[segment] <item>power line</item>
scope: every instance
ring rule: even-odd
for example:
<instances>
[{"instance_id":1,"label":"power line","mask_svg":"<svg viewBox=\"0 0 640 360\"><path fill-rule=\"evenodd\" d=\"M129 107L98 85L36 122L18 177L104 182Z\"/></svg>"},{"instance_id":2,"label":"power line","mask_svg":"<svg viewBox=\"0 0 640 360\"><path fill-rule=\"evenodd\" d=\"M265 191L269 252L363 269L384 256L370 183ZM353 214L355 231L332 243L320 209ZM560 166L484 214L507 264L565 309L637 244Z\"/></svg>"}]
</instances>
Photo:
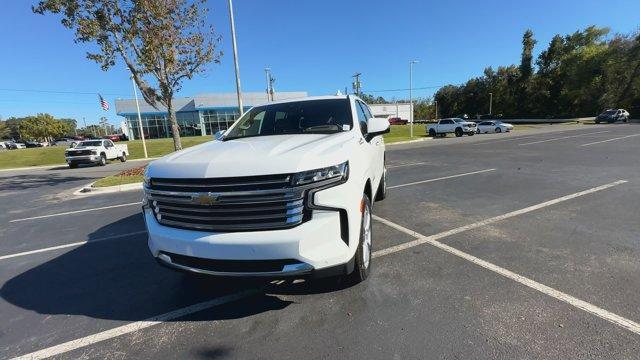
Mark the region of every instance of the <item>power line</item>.
<instances>
[{"instance_id":1,"label":"power line","mask_svg":"<svg viewBox=\"0 0 640 360\"><path fill-rule=\"evenodd\" d=\"M368 93L389 92L405 91L409 91L409 88L399 88L395 89L391 89L371 90L363 90L363 92ZM436 89L441 88L445 86L452 85L457 86L461 84L448 84L446 85L429 86L419 87L414 87L411 89L415 90L419 90Z\"/></svg>"}]
</instances>

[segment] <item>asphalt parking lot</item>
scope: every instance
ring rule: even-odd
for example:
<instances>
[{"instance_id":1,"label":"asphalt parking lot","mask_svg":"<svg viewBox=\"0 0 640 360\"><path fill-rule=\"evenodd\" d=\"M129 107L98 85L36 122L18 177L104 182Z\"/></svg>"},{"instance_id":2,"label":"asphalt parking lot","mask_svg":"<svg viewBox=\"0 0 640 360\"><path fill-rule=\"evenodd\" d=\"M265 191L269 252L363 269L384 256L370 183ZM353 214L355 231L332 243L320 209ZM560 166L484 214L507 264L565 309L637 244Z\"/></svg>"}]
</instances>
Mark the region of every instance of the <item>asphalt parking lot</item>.
<instances>
[{"instance_id":1,"label":"asphalt parking lot","mask_svg":"<svg viewBox=\"0 0 640 360\"><path fill-rule=\"evenodd\" d=\"M137 191L77 198L70 193L92 180L141 163L111 164L103 168L47 169L0 173L0 357L115 358L249 358L297 359L301 358L518 359L596 358L637 359L640 348L640 146L640 123L585 126L558 126L525 132L432 140L388 147L389 197L375 206L373 275L364 283L349 288L329 283L192 280L157 265L148 252Z\"/></svg>"}]
</instances>

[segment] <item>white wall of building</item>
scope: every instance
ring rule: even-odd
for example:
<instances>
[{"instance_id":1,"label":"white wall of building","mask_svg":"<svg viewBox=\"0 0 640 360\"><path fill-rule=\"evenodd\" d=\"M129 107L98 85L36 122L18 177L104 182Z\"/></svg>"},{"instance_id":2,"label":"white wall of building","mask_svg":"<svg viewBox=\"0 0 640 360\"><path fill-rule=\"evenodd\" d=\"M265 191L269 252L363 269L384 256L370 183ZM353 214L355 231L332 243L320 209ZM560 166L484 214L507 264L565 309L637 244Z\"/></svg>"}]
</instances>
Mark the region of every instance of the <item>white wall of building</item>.
<instances>
[{"instance_id":1,"label":"white wall of building","mask_svg":"<svg viewBox=\"0 0 640 360\"><path fill-rule=\"evenodd\" d=\"M368 104L371 110L374 117L398 117L404 120L410 120L411 107L409 103L398 103L396 104Z\"/></svg>"}]
</instances>

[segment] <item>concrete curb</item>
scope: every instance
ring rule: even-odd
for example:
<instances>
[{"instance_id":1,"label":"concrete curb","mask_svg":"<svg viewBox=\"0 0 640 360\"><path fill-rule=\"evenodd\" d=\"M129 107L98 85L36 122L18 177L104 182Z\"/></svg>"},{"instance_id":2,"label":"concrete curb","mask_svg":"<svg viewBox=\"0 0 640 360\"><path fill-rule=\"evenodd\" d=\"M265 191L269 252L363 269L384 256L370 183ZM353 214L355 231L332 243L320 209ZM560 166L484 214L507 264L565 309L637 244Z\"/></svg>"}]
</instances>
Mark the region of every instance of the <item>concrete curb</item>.
<instances>
[{"instance_id":1,"label":"concrete curb","mask_svg":"<svg viewBox=\"0 0 640 360\"><path fill-rule=\"evenodd\" d=\"M67 165L66 163L59 163L61 164L57 164L38 166L24 167L16 168L0 169L0 172L13 171L31 170L46 169L52 169L64 166L68 166ZM142 159L129 159L126 161L131 162L150 161L155 160L160 158L158 157L148 157L150 158Z\"/></svg>"},{"instance_id":2,"label":"concrete curb","mask_svg":"<svg viewBox=\"0 0 640 360\"><path fill-rule=\"evenodd\" d=\"M100 195L121 192L129 191L138 190L142 189L142 182L119 185L115 186L103 187L93 187L94 182L93 182L73 192L73 195L78 196Z\"/></svg>"},{"instance_id":3,"label":"concrete curb","mask_svg":"<svg viewBox=\"0 0 640 360\"><path fill-rule=\"evenodd\" d=\"M419 139L411 140L397 142L386 144L385 145L385 146L389 146L405 144L420 142L429 140L433 140L433 138L429 137Z\"/></svg>"}]
</instances>

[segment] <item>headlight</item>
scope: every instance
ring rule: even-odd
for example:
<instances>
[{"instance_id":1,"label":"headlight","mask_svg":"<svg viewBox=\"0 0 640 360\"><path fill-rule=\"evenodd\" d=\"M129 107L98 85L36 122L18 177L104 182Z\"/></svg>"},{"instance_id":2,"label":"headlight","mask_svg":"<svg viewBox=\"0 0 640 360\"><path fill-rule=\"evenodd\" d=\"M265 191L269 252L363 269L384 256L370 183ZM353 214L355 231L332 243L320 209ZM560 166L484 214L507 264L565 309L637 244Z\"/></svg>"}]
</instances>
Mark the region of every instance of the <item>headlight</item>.
<instances>
[{"instance_id":1,"label":"headlight","mask_svg":"<svg viewBox=\"0 0 640 360\"><path fill-rule=\"evenodd\" d=\"M144 187L149 187L150 185L150 178L148 172L148 167L146 167L143 174L143 183Z\"/></svg>"},{"instance_id":2,"label":"headlight","mask_svg":"<svg viewBox=\"0 0 640 360\"><path fill-rule=\"evenodd\" d=\"M98 154L97 150L93 150L90 152L94 155L97 155Z\"/></svg>"},{"instance_id":3,"label":"headlight","mask_svg":"<svg viewBox=\"0 0 640 360\"><path fill-rule=\"evenodd\" d=\"M292 181L293 186L303 185L327 180L344 181L348 178L348 170L349 172L348 162L343 162L345 163L324 168L306 171L294 174Z\"/></svg>"}]
</instances>

